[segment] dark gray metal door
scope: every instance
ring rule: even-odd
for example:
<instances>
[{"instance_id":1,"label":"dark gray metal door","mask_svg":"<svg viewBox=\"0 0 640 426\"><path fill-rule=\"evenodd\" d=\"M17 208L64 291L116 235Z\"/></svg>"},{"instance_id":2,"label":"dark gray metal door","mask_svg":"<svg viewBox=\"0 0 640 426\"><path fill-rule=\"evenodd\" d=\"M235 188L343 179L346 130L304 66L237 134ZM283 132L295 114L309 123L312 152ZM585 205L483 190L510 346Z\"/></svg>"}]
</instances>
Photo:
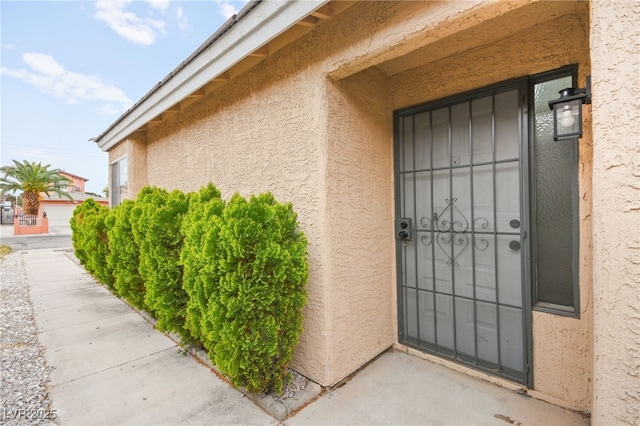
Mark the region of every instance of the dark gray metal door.
<instances>
[{"instance_id":1,"label":"dark gray metal door","mask_svg":"<svg viewBox=\"0 0 640 426\"><path fill-rule=\"evenodd\" d=\"M14 210L13 206L7 205L3 205L1 206L0 207L1 211L1 215L0 219L2 224L13 224L14 222Z\"/></svg>"},{"instance_id":2,"label":"dark gray metal door","mask_svg":"<svg viewBox=\"0 0 640 426\"><path fill-rule=\"evenodd\" d=\"M525 251L526 224L523 164L525 154L524 83L491 91L396 112L395 117L396 143L396 229L398 266L399 336L401 343L522 383L528 383L529 352L528 347L530 310L526 308Z\"/></svg>"}]
</instances>

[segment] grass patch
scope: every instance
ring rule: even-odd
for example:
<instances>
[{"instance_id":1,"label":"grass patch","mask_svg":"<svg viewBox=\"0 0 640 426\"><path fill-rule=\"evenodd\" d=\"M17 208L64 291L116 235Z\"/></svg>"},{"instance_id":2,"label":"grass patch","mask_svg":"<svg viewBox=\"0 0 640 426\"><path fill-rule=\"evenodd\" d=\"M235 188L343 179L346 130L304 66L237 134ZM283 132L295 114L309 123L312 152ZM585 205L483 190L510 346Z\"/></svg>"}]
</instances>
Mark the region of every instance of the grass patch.
<instances>
[{"instance_id":1,"label":"grass patch","mask_svg":"<svg viewBox=\"0 0 640 426\"><path fill-rule=\"evenodd\" d=\"M5 256L6 255L12 252L12 249L8 246L0 245L0 260L3 260Z\"/></svg>"}]
</instances>

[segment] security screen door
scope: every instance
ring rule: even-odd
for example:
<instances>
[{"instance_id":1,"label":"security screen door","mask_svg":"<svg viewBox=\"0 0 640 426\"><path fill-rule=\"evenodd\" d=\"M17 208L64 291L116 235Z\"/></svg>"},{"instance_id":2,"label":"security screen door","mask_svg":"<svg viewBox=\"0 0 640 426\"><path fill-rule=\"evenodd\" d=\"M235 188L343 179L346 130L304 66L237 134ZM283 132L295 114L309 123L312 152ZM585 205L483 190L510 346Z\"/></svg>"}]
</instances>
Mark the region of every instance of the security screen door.
<instances>
[{"instance_id":1,"label":"security screen door","mask_svg":"<svg viewBox=\"0 0 640 426\"><path fill-rule=\"evenodd\" d=\"M523 94L526 84L516 84L462 98L402 110L395 113L396 157L396 231L398 270L399 336L402 343L520 383L528 383L527 316L524 300L525 218L523 214L523 159L525 127Z\"/></svg>"}]
</instances>

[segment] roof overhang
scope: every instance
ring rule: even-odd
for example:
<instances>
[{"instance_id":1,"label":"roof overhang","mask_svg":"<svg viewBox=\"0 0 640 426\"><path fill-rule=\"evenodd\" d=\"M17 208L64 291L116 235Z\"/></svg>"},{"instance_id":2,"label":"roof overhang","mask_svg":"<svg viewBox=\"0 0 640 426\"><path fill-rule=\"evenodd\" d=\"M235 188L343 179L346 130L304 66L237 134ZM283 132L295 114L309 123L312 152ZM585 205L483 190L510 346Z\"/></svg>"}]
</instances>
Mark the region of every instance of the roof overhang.
<instances>
[{"instance_id":1,"label":"roof overhang","mask_svg":"<svg viewBox=\"0 0 640 426\"><path fill-rule=\"evenodd\" d=\"M330 2L328 0L270 0L250 2L238 15L231 18L197 50L98 137L92 139L102 151L108 151L117 144L155 120L159 120L164 112L179 109L178 104L196 93L201 92L207 84L217 79L222 80L228 79L226 72L245 59L260 53L262 48L277 37L296 25L315 26L314 22L309 22L309 17L317 16L320 20L330 17L317 11Z\"/></svg>"}]
</instances>

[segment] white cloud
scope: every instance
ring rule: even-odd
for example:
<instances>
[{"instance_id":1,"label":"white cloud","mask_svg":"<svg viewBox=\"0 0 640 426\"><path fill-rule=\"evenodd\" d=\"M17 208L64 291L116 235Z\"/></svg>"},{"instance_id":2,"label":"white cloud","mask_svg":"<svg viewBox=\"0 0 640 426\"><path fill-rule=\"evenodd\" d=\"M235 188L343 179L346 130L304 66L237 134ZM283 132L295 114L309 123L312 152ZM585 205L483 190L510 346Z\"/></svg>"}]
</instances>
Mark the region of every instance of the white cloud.
<instances>
[{"instance_id":1,"label":"white cloud","mask_svg":"<svg viewBox=\"0 0 640 426\"><path fill-rule=\"evenodd\" d=\"M170 0L146 0L149 5L153 8L159 10L163 12L167 10L169 6Z\"/></svg>"},{"instance_id":2,"label":"white cloud","mask_svg":"<svg viewBox=\"0 0 640 426\"><path fill-rule=\"evenodd\" d=\"M35 53L26 53L22 55L22 60L34 70L42 74L47 74L51 76L62 76L66 72L63 66L58 63L52 56L43 54Z\"/></svg>"},{"instance_id":3,"label":"white cloud","mask_svg":"<svg viewBox=\"0 0 640 426\"><path fill-rule=\"evenodd\" d=\"M184 15L181 7L178 7L177 10L176 17L178 26L181 30L185 31L191 28L188 20Z\"/></svg>"},{"instance_id":4,"label":"white cloud","mask_svg":"<svg viewBox=\"0 0 640 426\"><path fill-rule=\"evenodd\" d=\"M128 41L144 46L150 45L154 43L157 36L164 33L166 23L160 20L149 18L140 18L135 13L125 11L128 5L132 3L132 0L98 0L95 4L96 11L95 18L104 22L115 32ZM153 7L163 10L168 6L168 1L160 0L148 0Z\"/></svg>"},{"instance_id":5,"label":"white cloud","mask_svg":"<svg viewBox=\"0 0 640 426\"><path fill-rule=\"evenodd\" d=\"M50 95L63 99L67 102L73 104L81 102L106 102L111 111L116 105L121 113L133 104L123 91L112 84L104 82L100 76L83 74L69 71L56 61L52 56L39 53L23 53L22 60L29 66L30 70L24 69L10 69L6 67L1 67L1 73L21 80Z\"/></svg>"},{"instance_id":6,"label":"white cloud","mask_svg":"<svg viewBox=\"0 0 640 426\"><path fill-rule=\"evenodd\" d=\"M220 15L226 19L230 19L233 15L238 13L239 9L245 5L249 0L232 1L222 0L216 0L219 9L218 11ZM240 4L239 8L236 8L233 3Z\"/></svg>"},{"instance_id":7,"label":"white cloud","mask_svg":"<svg viewBox=\"0 0 640 426\"><path fill-rule=\"evenodd\" d=\"M1 48L4 49L10 50L14 48L14 46L13 44L5 43L1 43Z\"/></svg>"},{"instance_id":8,"label":"white cloud","mask_svg":"<svg viewBox=\"0 0 640 426\"><path fill-rule=\"evenodd\" d=\"M238 12L234 6L231 3L227 2L218 2L219 10L219 14L222 16L226 19L228 19Z\"/></svg>"}]
</instances>

